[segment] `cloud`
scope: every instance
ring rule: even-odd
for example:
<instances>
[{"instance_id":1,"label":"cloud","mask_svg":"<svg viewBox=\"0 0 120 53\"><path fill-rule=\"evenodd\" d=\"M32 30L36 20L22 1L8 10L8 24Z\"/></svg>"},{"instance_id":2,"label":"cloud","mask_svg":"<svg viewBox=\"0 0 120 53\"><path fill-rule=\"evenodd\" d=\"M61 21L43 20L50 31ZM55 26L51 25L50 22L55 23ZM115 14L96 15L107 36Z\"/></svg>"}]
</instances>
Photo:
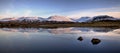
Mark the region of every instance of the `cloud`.
<instances>
[{"instance_id":1,"label":"cloud","mask_svg":"<svg viewBox=\"0 0 120 53\"><path fill-rule=\"evenodd\" d=\"M120 18L120 9L119 11L120 7L112 7L110 8L103 8L93 9L85 10L81 11L81 10L69 12L67 12L68 15L66 16L70 17L79 18L83 16L90 16L91 17L99 15L107 15L115 17Z\"/></svg>"},{"instance_id":2,"label":"cloud","mask_svg":"<svg viewBox=\"0 0 120 53\"><path fill-rule=\"evenodd\" d=\"M99 15L107 15L115 17L120 18L120 10L118 9L120 9L119 5L118 7L104 8L88 9L86 10L81 10L66 12L61 12L57 13L53 12L48 14L43 13L42 15L42 13L34 12L30 9L26 9L21 11L12 11L9 9L5 11L5 13L0 14L0 18L12 17L16 17L27 16L25 17L30 16L37 16L48 17L54 15L60 15L67 16L71 18L79 18L85 16L90 16L91 17ZM41 14L41 15L40 16L40 14Z\"/></svg>"},{"instance_id":3,"label":"cloud","mask_svg":"<svg viewBox=\"0 0 120 53\"><path fill-rule=\"evenodd\" d=\"M6 10L4 13L0 14L0 18L3 19L1 18L13 17L17 17L26 16L26 17L31 15L32 11L33 10L26 10L19 12L20 11L14 12L10 10Z\"/></svg>"},{"instance_id":4,"label":"cloud","mask_svg":"<svg viewBox=\"0 0 120 53\"><path fill-rule=\"evenodd\" d=\"M98 12L94 13L95 16L100 15L108 15L118 18L120 18L120 12Z\"/></svg>"},{"instance_id":5,"label":"cloud","mask_svg":"<svg viewBox=\"0 0 120 53\"><path fill-rule=\"evenodd\" d=\"M16 17L18 13L14 12L9 11L11 10L6 10L5 13L0 14L0 18L12 17Z\"/></svg>"},{"instance_id":6,"label":"cloud","mask_svg":"<svg viewBox=\"0 0 120 53\"><path fill-rule=\"evenodd\" d=\"M83 16L90 16L91 17L101 15L107 15L112 16L118 18L120 18L120 12L81 12L83 13L78 13L71 15L67 16L70 17L72 17L79 18Z\"/></svg>"}]
</instances>

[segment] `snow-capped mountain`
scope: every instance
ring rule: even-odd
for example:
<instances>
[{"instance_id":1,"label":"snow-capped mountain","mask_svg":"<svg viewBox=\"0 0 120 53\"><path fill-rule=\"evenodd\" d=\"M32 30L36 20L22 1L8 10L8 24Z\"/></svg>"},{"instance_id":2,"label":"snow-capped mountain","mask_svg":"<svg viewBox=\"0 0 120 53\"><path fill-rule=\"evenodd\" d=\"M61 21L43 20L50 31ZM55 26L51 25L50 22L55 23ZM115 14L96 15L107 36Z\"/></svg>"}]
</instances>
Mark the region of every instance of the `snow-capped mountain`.
<instances>
[{"instance_id":1,"label":"snow-capped mountain","mask_svg":"<svg viewBox=\"0 0 120 53\"><path fill-rule=\"evenodd\" d=\"M1 21L12 21L17 19L15 18L4 18L0 20Z\"/></svg>"},{"instance_id":2,"label":"snow-capped mountain","mask_svg":"<svg viewBox=\"0 0 120 53\"><path fill-rule=\"evenodd\" d=\"M24 20L27 21L37 21L35 20L42 21L46 21L46 19L41 17L21 17L16 20L22 21Z\"/></svg>"},{"instance_id":3,"label":"snow-capped mountain","mask_svg":"<svg viewBox=\"0 0 120 53\"><path fill-rule=\"evenodd\" d=\"M16 20L22 21L24 20L27 21L27 20L30 21L37 20L37 17L20 17Z\"/></svg>"},{"instance_id":4,"label":"snow-capped mountain","mask_svg":"<svg viewBox=\"0 0 120 53\"><path fill-rule=\"evenodd\" d=\"M54 15L56 16L52 16L48 17L48 21L73 21L71 19L64 16L60 16Z\"/></svg>"},{"instance_id":5,"label":"snow-capped mountain","mask_svg":"<svg viewBox=\"0 0 120 53\"><path fill-rule=\"evenodd\" d=\"M47 21L47 19L40 17L17 17L19 18L15 17L17 18L5 18L0 20L1 21L17 21L15 20L20 21L24 21L22 20L27 21Z\"/></svg>"},{"instance_id":6,"label":"snow-capped mountain","mask_svg":"<svg viewBox=\"0 0 120 53\"><path fill-rule=\"evenodd\" d=\"M41 21L47 21L47 18L38 17L38 20Z\"/></svg>"},{"instance_id":7,"label":"snow-capped mountain","mask_svg":"<svg viewBox=\"0 0 120 53\"><path fill-rule=\"evenodd\" d=\"M80 22L86 22L92 18L89 17L82 17L73 21Z\"/></svg>"},{"instance_id":8,"label":"snow-capped mountain","mask_svg":"<svg viewBox=\"0 0 120 53\"><path fill-rule=\"evenodd\" d=\"M101 16L96 16L91 18L89 17L82 17L78 19L73 20L75 19L71 19L75 22L87 22L96 21L109 20L120 20L120 19L109 16L105 15L99 15Z\"/></svg>"},{"instance_id":9,"label":"snow-capped mountain","mask_svg":"<svg viewBox=\"0 0 120 53\"><path fill-rule=\"evenodd\" d=\"M97 21L108 20L118 20L118 19L110 16L104 15L100 15L102 16L97 16L93 17L92 21Z\"/></svg>"},{"instance_id":10,"label":"snow-capped mountain","mask_svg":"<svg viewBox=\"0 0 120 53\"><path fill-rule=\"evenodd\" d=\"M104 15L100 16L96 16L92 18L88 17L82 17L78 19L65 17L66 16L62 16L54 15L56 16L51 16L47 18L37 17L18 17L14 18L16 17L10 18L5 18L0 20L1 21L31 21L29 22L37 21L41 21L39 22L46 21L64 21L77 22L88 22L95 21L108 20L120 20L120 19L115 18L110 16Z\"/></svg>"},{"instance_id":11,"label":"snow-capped mountain","mask_svg":"<svg viewBox=\"0 0 120 53\"><path fill-rule=\"evenodd\" d=\"M21 21L25 20L23 21L73 21L71 19L63 16L59 16L55 15L56 16L51 16L47 18L37 17L24 17L12 18L5 18L0 20L1 21L9 21L14 20Z\"/></svg>"}]
</instances>

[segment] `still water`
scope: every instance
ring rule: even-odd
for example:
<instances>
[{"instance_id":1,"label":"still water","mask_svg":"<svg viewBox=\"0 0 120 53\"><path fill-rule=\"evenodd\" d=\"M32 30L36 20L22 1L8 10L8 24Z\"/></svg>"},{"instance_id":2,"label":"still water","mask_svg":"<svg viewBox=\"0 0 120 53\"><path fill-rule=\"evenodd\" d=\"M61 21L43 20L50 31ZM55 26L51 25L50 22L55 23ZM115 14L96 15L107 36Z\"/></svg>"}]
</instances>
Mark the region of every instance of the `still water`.
<instances>
[{"instance_id":1,"label":"still water","mask_svg":"<svg viewBox=\"0 0 120 53\"><path fill-rule=\"evenodd\" d=\"M0 53L81 53L79 52L84 53L92 53L90 52L95 53L120 53L120 29L112 28L83 28L75 27L71 27L69 28L52 28L54 29L46 28L48 29L42 28L0 28Z\"/></svg>"}]
</instances>

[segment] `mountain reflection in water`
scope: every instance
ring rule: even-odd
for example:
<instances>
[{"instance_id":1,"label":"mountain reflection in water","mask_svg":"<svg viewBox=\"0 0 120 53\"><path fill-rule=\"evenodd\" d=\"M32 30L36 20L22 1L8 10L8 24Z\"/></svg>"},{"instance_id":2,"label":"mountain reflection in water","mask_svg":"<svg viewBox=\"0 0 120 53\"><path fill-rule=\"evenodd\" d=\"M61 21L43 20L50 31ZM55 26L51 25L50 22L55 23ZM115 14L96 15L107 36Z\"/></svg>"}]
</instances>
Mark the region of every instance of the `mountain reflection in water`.
<instances>
[{"instance_id":1,"label":"mountain reflection in water","mask_svg":"<svg viewBox=\"0 0 120 53\"><path fill-rule=\"evenodd\" d=\"M51 28L53 29L49 28L48 29L42 28L0 28L1 31L16 32L29 32L27 33L36 32L41 32L46 31L53 34L58 34L71 33L84 32L91 32L89 31L98 32L106 32L106 33L111 31L115 31L117 32L115 33L120 33L119 30L120 32L120 29L115 30L117 29L115 28L76 28L72 27L70 28Z\"/></svg>"},{"instance_id":2,"label":"mountain reflection in water","mask_svg":"<svg viewBox=\"0 0 120 53\"><path fill-rule=\"evenodd\" d=\"M27 53L37 53L35 52L44 53L82 53L80 52L85 53L90 53L88 52L97 53L99 52L104 53L108 53L112 52L114 53L116 51L120 52L119 50L120 48L120 29L112 28L89 28L85 27L87 28L75 27L72 27L68 28L0 28L0 53L2 50L2 53L24 53L22 52Z\"/></svg>"},{"instance_id":3,"label":"mountain reflection in water","mask_svg":"<svg viewBox=\"0 0 120 53\"><path fill-rule=\"evenodd\" d=\"M112 28L81 28L77 27L79 28L75 27L72 27L68 28L46 28L48 29L44 28L2 28L0 29L1 31L12 32L21 32L25 34L26 35L28 35L30 33L41 32L39 33L45 32L57 35L64 34L82 34L80 33L85 34L92 34L93 32L94 35L98 34L102 34L106 35L104 34L116 33L120 34L120 29ZM91 43L94 45L95 45L101 42L101 40L93 37L93 39L91 39ZM77 40L82 41L85 39L81 36L80 37L79 36Z\"/></svg>"}]
</instances>

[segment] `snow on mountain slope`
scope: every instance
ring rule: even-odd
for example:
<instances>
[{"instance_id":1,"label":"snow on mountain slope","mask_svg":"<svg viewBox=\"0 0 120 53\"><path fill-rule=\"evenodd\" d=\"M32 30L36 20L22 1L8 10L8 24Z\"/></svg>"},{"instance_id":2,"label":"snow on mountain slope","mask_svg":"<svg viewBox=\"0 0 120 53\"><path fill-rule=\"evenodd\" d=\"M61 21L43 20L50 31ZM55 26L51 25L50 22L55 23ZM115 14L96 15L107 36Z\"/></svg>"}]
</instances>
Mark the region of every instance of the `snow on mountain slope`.
<instances>
[{"instance_id":1,"label":"snow on mountain slope","mask_svg":"<svg viewBox=\"0 0 120 53\"><path fill-rule=\"evenodd\" d=\"M38 17L18 17L14 18L8 18L0 19L0 21L13 21L15 20L20 21L24 21L22 20L27 21L47 21L47 19L46 18Z\"/></svg>"},{"instance_id":2,"label":"snow on mountain slope","mask_svg":"<svg viewBox=\"0 0 120 53\"><path fill-rule=\"evenodd\" d=\"M71 19L63 16L51 16L47 18L37 17L24 17L12 18L5 18L0 20L1 21L9 21L13 20L24 21L22 20L27 21L37 21L35 20L40 21L73 21Z\"/></svg>"},{"instance_id":3,"label":"snow on mountain slope","mask_svg":"<svg viewBox=\"0 0 120 53\"><path fill-rule=\"evenodd\" d=\"M85 22L91 19L90 17L81 17L81 18L74 20L77 22Z\"/></svg>"},{"instance_id":4,"label":"snow on mountain slope","mask_svg":"<svg viewBox=\"0 0 120 53\"><path fill-rule=\"evenodd\" d=\"M47 18L38 17L38 20L41 21L47 21Z\"/></svg>"},{"instance_id":5,"label":"snow on mountain slope","mask_svg":"<svg viewBox=\"0 0 120 53\"><path fill-rule=\"evenodd\" d=\"M22 21L33 21L31 22L36 21L41 21L39 22L44 21L66 21L79 22L88 22L95 21L108 20L120 20L120 19L115 18L110 16L104 15L100 16L96 16L92 18L88 17L82 17L78 19L65 17L66 16L60 16L54 15L56 16L51 16L47 18L37 17L20 17L12 18L8 18L0 19L0 21L15 21L13 20Z\"/></svg>"},{"instance_id":6,"label":"snow on mountain slope","mask_svg":"<svg viewBox=\"0 0 120 53\"><path fill-rule=\"evenodd\" d=\"M120 20L120 19L109 16L105 15L99 15L101 16L96 16L91 18L89 17L82 17L78 19L75 19L71 18L71 20L73 20L75 22L88 22L95 21L108 20Z\"/></svg>"},{"instance_id":7,"label":"snow on mountain slope","mask_svg":"<svg viewBox=\"0 0 120 53\"><path fill-rule=\"evenodd\" d=\"M118 20L118 19L110 16L104 15L100 15L102 16L97 16L93 17L92 21L96 21L107 20Z\"/></svg>"},{"instance_id":8,"label":"snow on mountain slope","mask_svg":"<svg viewBox=\"0 0 120 53\"><path fill-rule=\"evenodd\" d=\"M46 21L46 19L41 17L21 17L16 20L23 21L23 20L30 21L36 21L37 20L42 21Z\"/></svg>"},{"instance_id":9,"label":"snow on mountain slope","mask_svg":"<svg viewBox=\"0 0 120 53\"><path fill-rule=\"evenodd\" d=\"M12 21L17 19L15 18L4 18L0 20L1 21Z\"/></svg>"},{"instance_id":10,"label":"snow on mountain slope","mask_svg":"<svg viewBox=\"0 0 120 53\"><path fill-rule=\"evenodd\" d=\"M48 21L73 21L71 19L64 16L60 16L54 15L56 16L52 16L48 17Z\"/></svg>"},{"instance_id":11,"label":"snow on mountain slope","mask_svg":"<svg viewBox=\"0 0 120 53\"><path fill-rule=\"evenodd\" d=\"M25 20L28 21L26 20L32 21L33 20L37 20L37 18L35 17L20 17L16 20L22 21Z\"/></svg>"}]
</instances>

